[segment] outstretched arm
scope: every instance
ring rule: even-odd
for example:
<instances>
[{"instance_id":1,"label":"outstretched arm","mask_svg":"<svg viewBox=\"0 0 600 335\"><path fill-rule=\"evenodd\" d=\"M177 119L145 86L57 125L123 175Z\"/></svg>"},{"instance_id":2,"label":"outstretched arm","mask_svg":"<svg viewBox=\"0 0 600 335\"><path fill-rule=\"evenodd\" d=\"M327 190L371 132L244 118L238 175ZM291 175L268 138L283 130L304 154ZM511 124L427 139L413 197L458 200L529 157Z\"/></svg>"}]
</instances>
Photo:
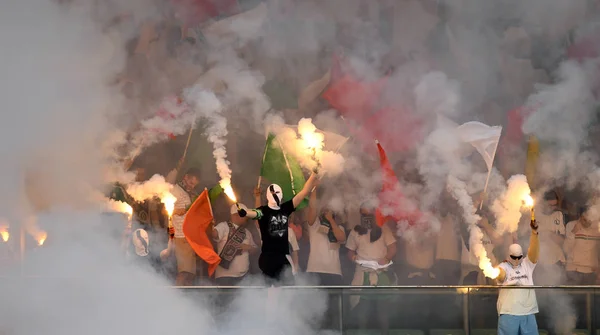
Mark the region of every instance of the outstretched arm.
<instances>
[{"instance_id":1,"label":"outstretched arm","mask_svg":"<svg viewBox=\"0 0 600 335\"><path fill-rule=\"evenodd\" d=\"M504 269L500 267L497 267L498 271L499 269L499 274L497 278L496 279L499 283L504 282L506 278L506 273Z\"/></svg>"},{"instance_id":2,"label":"outstretched arm","mask_svg":"<svg viewBox=\"0 0 600 335\"><path fill-rule=\"evenodd\" d=\"M527 256L530 261L535 264L538 262L540 249L538 230L537 232L538 227L537 223L534 219L531 223L532 233L531 232L529 247Z\"/></svg>"},{"instance_id":3,"label":"outstretched arm","mask_svg":"<svg viewBox=\"0 0 600 335\"><path fill-rule=\"evenodd\" d=\"M307 215L308 223L309 226L311 226L315 223L317 216L317 201L316 192L313 191L310 195L310 199L309 204Z\"/></svg>"},{"instance_id":4,"label":"outstretched arm","mask_svg":"<svg viewBox=\"0 0 600 335\"><path fill-rule=\"evenodd\" d=\"M313 188L317 178L317 173L315 169L311 175L300 192L296 194L292 200L295 209L307 196L312 189Z\"/></svg>"}]
</instances>

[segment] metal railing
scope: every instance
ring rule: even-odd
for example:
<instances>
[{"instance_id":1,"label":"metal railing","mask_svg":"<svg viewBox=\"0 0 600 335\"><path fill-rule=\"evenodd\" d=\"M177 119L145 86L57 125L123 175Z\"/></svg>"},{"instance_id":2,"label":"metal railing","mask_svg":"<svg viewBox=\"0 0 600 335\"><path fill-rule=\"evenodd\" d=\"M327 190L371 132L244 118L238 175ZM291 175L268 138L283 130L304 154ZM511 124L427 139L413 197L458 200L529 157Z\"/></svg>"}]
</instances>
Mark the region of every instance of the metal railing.
<instances>
[{"instance_id":1,"label":"metal railing","mask_svg":"<svg viewBox=\"0 0 600 335\"><path fill-rule=\"evenodd\" d=\"M282 290L302 291L307 290L318 290L328 295L330 301L324 328L336 330L344 334L366 334L370 335L383 334L379 316L370 315L366 323L360 324L359 320L362 313L384 309L389 323L389 334L402 335L414 334L449 335L487 335L496 334L498 316L496 306L499 286L382 286L378 287L362 286L283 286ZM536 317L541 334L549 334L572 318L576 318L573 324L574 333L578 335L589 334L600 334L600 299L595 299L600 292L600 286L533 286L531 287L509 287L505 289L535 289L540 312ZM201 295L208 294L214 295L231 294L243 289L264 290L267 288L254 286L236 287L195 286L193 287L173 287ZM360 297L360 304L352 309L350 302L351 297Z\"/></svg>"}]
</instances>

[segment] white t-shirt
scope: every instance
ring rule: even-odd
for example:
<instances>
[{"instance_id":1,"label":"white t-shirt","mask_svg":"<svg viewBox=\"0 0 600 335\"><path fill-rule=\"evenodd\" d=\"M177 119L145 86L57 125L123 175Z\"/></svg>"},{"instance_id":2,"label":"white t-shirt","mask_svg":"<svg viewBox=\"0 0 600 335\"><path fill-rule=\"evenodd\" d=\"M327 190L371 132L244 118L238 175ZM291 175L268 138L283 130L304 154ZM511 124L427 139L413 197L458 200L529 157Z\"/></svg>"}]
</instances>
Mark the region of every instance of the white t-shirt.
<instances>
[{"instance_id":1,"label":"white t-shirt","mask_svg":"<svg viewBox=\"0 0 600 335\"><path fill-rule=\"evenodd\" d=\"M566 230L567 232L567 237L565 241L565 251L567 255L567 262L566 271L576 271L582 273L593 273L599 264L599 248L600 235L598 223L592 224L587 228L581 226L577 233L573 233L572 231L578 221L568 222Z\"/></svg>"},{"instance_id":2,"label":"white t-shirt","mask_svg":"<svg viewBox=\"0 0 600 335\"><path fill-rule=\"evenodd\" d=\"M238 278L243 276L248 272L250 263L249 260L249 255L248 251L242 251L242 253L234 257L230 264L229 269L218 266L215 272L215 278L230 277ZM217 253L220 254L226 244L230 230L227 222L220 222L215 228L218 234L217 245ZM246 235L243 244L248 244L256 247L256 245L253 240L250 231L246 230ZM235 228L238 229L237 225L232 223Z\"/></svg>"},{"instance_id":3,"label":"white t-shirt","mask_svg":"<svg viewBox=\"0 0 600 335\"><path fill-rule=\"evenodd\" d=\"M539 313L535 290L533 289L500 289L497 304L498 315L506 314L509 315L529 315ZM536 264L532 263L526 256L519 265L515 269L509 262L502 262L499 266L506 272L506 279L499 285L504 286L533 286L533 281L532 277Z\"/></svg>"},{"instance_id":4,"label":"white t-shirt","mask_svg":"<svg viewBox=\"0 0 600 335\"><path fill-rule=\"evenodd\" d=\"M372 243L370 241L370 231L363 235L360 235L354 230L350 233L346 245L347 249L355 251L357 255L357 260L373 261L377 261L383 258L387 255L387 247L392 244L396 243L396 240L391 231L390 228L384 225L382 228L382 235L378 240Z\"/></svg>"},{"instance_id":5,"label":"white t-shirt","mask_svg":"<svg viewBox=\"0 0 600 335\"><path fill-rule=\"evenodd\" d=\"M171 192L173 196L177 199L174 205L174 210L185 209L192 204L192 200L187 192L179 185L175 185ZM185 215L172 215L172 221L174 229L174 238L185 238L183 231L183 224Z\"/></svg>"},{"instance_id":6,"label":"white t-shirt","mask_svg":"<svg viewBox=\"0 0 600 335\"><path fill-rule=\"evenodd\" d=\"M540 250L540 254L544 256L540 258L540 264L545 265L550 265L559 262L564 262L566 261L563 249L563 245L556 243L552 238L552 234L558 234L564 236L566 235L566 229L564 223L564 217L561 211L556 211L549 215L546 215L542 213L536 213L536 219L539 226Z\"/></svg>"},{"instance_id":7,"label":"white t-shirt","mask_svg":"<svg viewBox=\"0 0 600 335\"><path fill-rule=\"evenodd\" d=\"M307 268L307 272L318 273L324 273L342 275L339 253L339 247L340 243L331 243L328 238L328 234L324 232L320 231L320 227L325 227L320 224L319 218L317 218L312 226L308 226L309 236L310 250ZM338 226L339 228L343 230L342 226Z\"/></svg>"}]
</instances>

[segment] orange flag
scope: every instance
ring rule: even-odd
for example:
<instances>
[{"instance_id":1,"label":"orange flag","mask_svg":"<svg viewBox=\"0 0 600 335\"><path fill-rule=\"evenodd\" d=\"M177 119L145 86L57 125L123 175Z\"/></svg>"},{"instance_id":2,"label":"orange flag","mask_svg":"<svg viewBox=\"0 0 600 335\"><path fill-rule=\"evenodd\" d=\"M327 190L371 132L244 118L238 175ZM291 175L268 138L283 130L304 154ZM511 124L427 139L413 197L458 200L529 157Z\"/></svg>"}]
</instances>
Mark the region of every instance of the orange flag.
<instances>
[{"instance_id":1,"label":"orange flag","mask_svg":"<svg viewBox=\"0 0 600 335\"><path fill-rule=\"evenodd\" d=\"M208 265L208 271L210 277L213 274L221 260L213 248L213 246L207 234L207 230L213 220L213 214L208 191L205 187L205 189L190 207L185 217L183 225L183 232L188 242L199 257L203 259Z\"/></svg>"}]
</instances>

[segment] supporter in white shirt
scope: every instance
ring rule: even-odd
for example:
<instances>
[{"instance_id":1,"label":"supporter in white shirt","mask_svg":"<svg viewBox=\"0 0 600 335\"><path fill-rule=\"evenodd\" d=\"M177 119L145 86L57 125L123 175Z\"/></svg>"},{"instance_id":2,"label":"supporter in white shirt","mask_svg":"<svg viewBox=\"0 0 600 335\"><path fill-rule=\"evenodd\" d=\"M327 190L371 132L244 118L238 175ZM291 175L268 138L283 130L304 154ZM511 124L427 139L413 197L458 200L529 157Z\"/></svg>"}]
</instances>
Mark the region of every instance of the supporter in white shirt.
<instances>
[{"instance_id":1,"label":"supporter in white shirt","mask_svg":"<svg viewBox=\"0 0 600 335\"><path fill-rule=\"evenodd\" d=\"M580 210L580 219L569 222L566 227L567 235L565 242L565 252L567 255L566 274L569 285L594 285L596 281L596 274L599 264L599 255L600 235L598 222L592 223L586 216L584 210Z\"/></svg>"},{"instance_id":2,"label":"supporter in white shirt","mask_svg":"<svg viewBox=\"0 0 600 335\"><path fill-rule=\"evenodd\" d=\"M215 277L216 281L219 286L237 286L248 272L250 264L249 254L259 250L254 242L251 234L246 227L248 220L247 218L241 218L237 212L237 207L235 204L231 206L230 213L231 216L230 221L222 222L215 226L212 233L214 238L217 243L217 251L222 260L215 272ZM239 207L246 208L242 203Z\"/></svg>"},{"instance_id":3,"label":"supporter in white shirt","mask_svg":"<svg viewBox=\"0 0 600 335\"><path fill-rule=\"evenodd\" d=\"M563 212L558 210L558 197L555 191L550 191L545 193L543 202L536 212L536 220L539 226L540 240L540 248L544 256L540 261L539 267L535 277L537 285L558 285L564 283L564 268L566 260L563 248L566 232Z\"/></svg>"},{"instance_id":4,"label":"supporter in white shirt","mask_svg":"<svg viewBox=\"0 0 600 335\"><path fill-rule=\"evenodd\" d=\"M390 228L386 225L379 227L376 222L374 212L369 205L363 204L360 209L361 215L361 222L357 224L349 235L346 245L349 257L353 262L360 261L374 261L381 265L389 264L396 254L396 240ZM369 316L370 312L375 311L382 330L387 331L389 327L388 311L389 307L384 297L372 297L355 295L350 297L351 308L363 306L360 313L359 322L361 329L365 329ZM352 283L353 286L385 286L396 285L397 281L397 277L389 268L374 270L356 264L355 274Z\"/></svg>"},{"instance_id":5,"label":"supporter in white shirt","mask_svg":"<svg viewBox=\"0 0 600 335\"><path fill-rule=\"evenodd\" d=\"M293 229L288 227L288 241L290 245L290 250L292 270L293 274L296 275L299 271L300 270L299 263L299 257L298 253L300 249L296 235Z\"/></svg>"},{"instance_id":6,"label":"supporter in white shirt","mask_svg":"<svg viewBox=\"0 0 600 335\"><path fill-rule=\"evenodd\" d=\"M498 325L498 335L519 335L538 334L537 322L535 316L539 311L536 297L534 289L514 289L500 289L498 298L497 307L499 316ZM536 223L532 221L531 226L531 234L528 252L525 258L522 249L520 245L514 244L509 247L509 259L503 262L497 267L499 274L497 278L498 284L502 286L534 286L533 273L538 261L540 250L538 235L538 227Z\"/></svg>"},{"instance_id":7,"label":"supporter in white shirt","mask_svg":"<svg viewBox=\"0 0 600 335\"><path fill-rule=\"evenodd\" d=\"M200 176L200 171L195 168L190 168L185 174L180 182L175 185L171 191L176 200L172 217L172 221L174 230L174 236L175 254L177 262L177 268L178 274L176 280L176 286L188 286L193 284L196 273L196 263L198 258L195 252L189 244L183 232L183 224L186 213L197 195L194 189L199 184Z\"/></svg>"},{"instance_id":8,"label":"supporter in white shirt","mask_svg":"<svg viewBox=\"0 0 600 335\"><path fill-rule=\"evenodd\" d=\"M315 274L319 280L319 285L332 286L342 285L342 276L340 259L339 254L340 244L345 243L346 237L343 227L339 226L337 221L332 212L328 210L324 210L321 216L318 216L317 201L317 192L313 191L310 199L308 213L308 226L310 249L307 268L307 272Z\"/></svg>"}]
</instances>

